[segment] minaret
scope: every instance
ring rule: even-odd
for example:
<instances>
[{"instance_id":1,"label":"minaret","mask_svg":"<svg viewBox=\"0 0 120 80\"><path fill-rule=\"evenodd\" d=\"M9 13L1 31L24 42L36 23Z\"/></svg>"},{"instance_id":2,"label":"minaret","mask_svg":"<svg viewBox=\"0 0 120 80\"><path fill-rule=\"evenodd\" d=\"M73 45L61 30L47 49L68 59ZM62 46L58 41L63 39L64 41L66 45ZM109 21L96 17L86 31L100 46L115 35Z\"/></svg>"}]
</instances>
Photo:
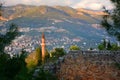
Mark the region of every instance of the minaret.
<instances>
[{"instance_id":1,"label":"minaret","mask_svg":"<svg viewBox=\"0 0 120 80\"><path fill-rule=\"evenodd\" d=\"M45 36L43 32L42 35L42 40L41 44L42 50L42 63L44 63L45 57Z\"/></svg>"}]
</instances>

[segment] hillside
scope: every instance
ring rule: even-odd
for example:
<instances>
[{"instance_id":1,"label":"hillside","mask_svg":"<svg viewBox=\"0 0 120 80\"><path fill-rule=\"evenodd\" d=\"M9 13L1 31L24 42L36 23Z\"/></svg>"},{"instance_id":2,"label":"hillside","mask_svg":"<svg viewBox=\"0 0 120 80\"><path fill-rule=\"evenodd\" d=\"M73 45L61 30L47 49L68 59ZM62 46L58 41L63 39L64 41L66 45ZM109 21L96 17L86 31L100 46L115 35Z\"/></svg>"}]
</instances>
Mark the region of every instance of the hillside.
<instances>
[{"instance_id":1,"label":"hillside","mask_svg":"<svg viewBox=\"0 0 120 80\"><path fill-rule=\"evenodd\" d=\"M96 11L84 9L76 9L66 6L48 6L42 5L44 6L38 6L24 5L18 4L20 5L5 7L4 10L4 17L10 20L5 24L7 25L11 23L14 23L18 25L20 30L23 35L26 35L32 37L31 41L32 40L33 40L36 35L38 39L39 37L37 36L41 36L41 32L45 32L46 37L48 41L47 40L47 45L50 47L62 47L60 46L67 48L67 50L70 45L76 44L86 49L87 48L92 47L96 48L103 38L106 38L112 41L112 42L116 40L112 37L108 35L104 28L102 28L100 24L103 15L107 15L105 13L100 11Z\"/></svg>"}]
</instances>

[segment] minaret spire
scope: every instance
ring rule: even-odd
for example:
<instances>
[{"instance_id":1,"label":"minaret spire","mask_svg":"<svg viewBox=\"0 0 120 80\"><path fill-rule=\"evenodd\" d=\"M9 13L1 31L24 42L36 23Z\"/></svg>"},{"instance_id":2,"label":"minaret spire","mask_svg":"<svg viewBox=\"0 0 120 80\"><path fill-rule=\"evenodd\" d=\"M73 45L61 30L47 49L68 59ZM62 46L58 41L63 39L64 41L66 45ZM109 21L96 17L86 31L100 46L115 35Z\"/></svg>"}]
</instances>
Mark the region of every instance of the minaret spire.
<instances>
[{"instance_id":1,"label":"minaret spire","mask_svg":"<svg viewBox=\"0 0 120 80\"><path fill-rule=\"evenodd\" d=\"M42 52L42 63L46 62L45 61L45 45L46 47L45 42L45 36L43 31L42 33L42 38L41 42Z\"/></svg>"}]
</instances>

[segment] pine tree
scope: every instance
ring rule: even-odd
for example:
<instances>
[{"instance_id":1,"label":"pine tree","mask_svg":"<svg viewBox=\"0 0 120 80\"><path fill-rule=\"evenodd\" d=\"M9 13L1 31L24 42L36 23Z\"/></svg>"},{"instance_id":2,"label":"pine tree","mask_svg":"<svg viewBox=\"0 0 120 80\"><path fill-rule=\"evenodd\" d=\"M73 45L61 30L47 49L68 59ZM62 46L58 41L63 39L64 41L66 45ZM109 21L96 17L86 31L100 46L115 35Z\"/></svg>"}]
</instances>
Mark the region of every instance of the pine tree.
<instances>
[{"instance_id":1,"label":"pine tree","mask_svg":"<svg viewBox=\"0 0 120 80\"><path fill-rule=\"evenodd\" d=\"M9 29L5 35L4 35L0 33L0 54L3 53L4 53L4 48L10 44L11 44L12 40L13 40L17 37L16 36L20 35L19 34L17 25L13 24L11 24Z\"/></svg>"},{"instance_id":2,"label":"pine tree","mask_svg":"<svg viewBox=\"0 0 120 80\"><path fill-rule=\"evenodd\" d=\"M111 50L112 48L110 40L109 40L107 44L107 50Z\"/></svg>"},{"instance_id":3,"label":"pine tree","mask_svg":"<svg viewBox=\"0 0 120 80\"><path fill-rule=\"evenodd\" d=\"M104 9L104 10L107 14L108 12L108 15L103 16L103 21L101 22L102 26L104 26L109 34L115 36L118 40L119 42L120 40L120 0L110 0L114 5L115 9L114 7L113 11L106 10L105 6ZM112 21L111 22L111 20L112 20Z\"/></svg>"}]
</instances>

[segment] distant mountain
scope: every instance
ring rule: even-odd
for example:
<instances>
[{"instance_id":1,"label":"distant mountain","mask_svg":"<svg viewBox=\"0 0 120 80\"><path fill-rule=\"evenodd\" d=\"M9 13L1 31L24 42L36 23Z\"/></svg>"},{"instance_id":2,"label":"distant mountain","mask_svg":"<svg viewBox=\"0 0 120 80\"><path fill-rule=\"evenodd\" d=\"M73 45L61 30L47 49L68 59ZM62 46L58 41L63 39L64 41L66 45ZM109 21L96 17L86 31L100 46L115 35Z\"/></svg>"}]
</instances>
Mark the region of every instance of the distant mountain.
<instances>
[{"instance_id":1,"label":"distant mountain","mask_svg":"<svg viewBox=\"0 0 120 80\"><path fill-rule=\"evenodd\" d=\"M77 44L83 47L89 48L90 47L96 47L98 43L100 43L102 39L107 37L109 39L114 42L114 38L108 35L104 28L102 28L100 24L103 15L107 15L107 14L101 11L97 11L84 9L80 8L76 9L66 6L36 6L26 5L18 4L20 5L5 7L4 10L4 17L5 17L10 20L5 24L7 25L11 23L16 23L20 28L22 33L26 35L33 36L40 36L40 33L44 31L47 37L48 41L52 41L50 40L53 39L54 44L50 43L48 44L52 44L52 47L59 46L65 46L69 47L70 45Z\"/></svg>"},{"instance_id":2,"label":"distant mountain","mask_svg":"<svg viewBox=\"0 0 120 80\"><path fill-rule=\"evenodd\" d=\"M76 9L66 6L52 6L54 7L50 6L38 6L24 5L20 4L18 5L7 7L4 9L4 14L5 12L4 16L9 19L12 19L20 17L43 17L41 18L45 17L56 18L54 17L61 18L66 18L64 17L69 18L74 18L84 20L92 23L95 22L99 21L103 15L107 15L103 12L101 11L94 11L80 8Z\"/></svg>"}]
</instances>

